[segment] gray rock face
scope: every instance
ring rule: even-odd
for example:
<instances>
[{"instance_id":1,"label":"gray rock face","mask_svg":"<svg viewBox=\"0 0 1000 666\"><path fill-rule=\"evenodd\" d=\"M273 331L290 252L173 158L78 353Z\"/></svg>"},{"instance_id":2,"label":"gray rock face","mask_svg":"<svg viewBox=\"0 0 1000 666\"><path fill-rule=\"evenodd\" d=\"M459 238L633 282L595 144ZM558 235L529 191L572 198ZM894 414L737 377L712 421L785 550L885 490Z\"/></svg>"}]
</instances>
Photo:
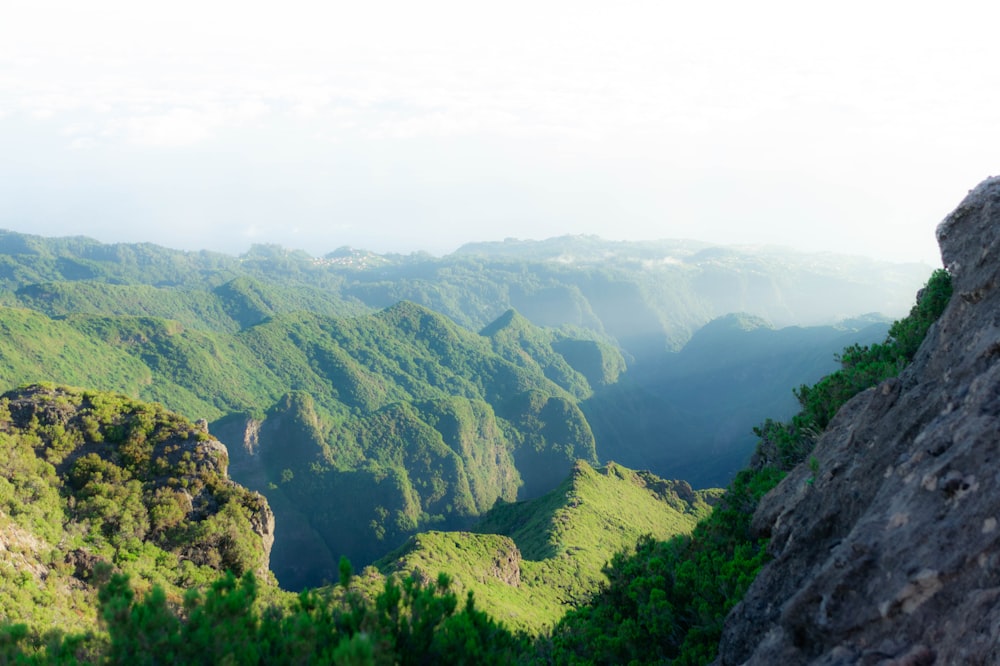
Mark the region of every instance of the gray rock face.
<instances>
[{"instance_id":1,"label":"gray rock face","mask_svg":"<svg viewBox=\"0 0 1000 666\"><path fill-rule=\"evenodd\" d=\"M494 555L492 565L489 570L490 576L510 586L517 587L521 585L521 571L520 566L522 559L521 553L512 539L504 539Z\"/></svg>"},{"instance_id":2,"label":"gray rock face","mask_svg":"<svg viewBox=\"0 0 1000 666\"><path fill-rule=\"evenodd\" d=\"M762 501L752 523L757 534L771 537L770 551L773 557L727 620L717 664L1000 664L1000 288L1000 177L981 183L937 229L943 259L953 276L954 294L945 312L929 333L911 366L899 377L863 393L845 405L816 446L817 475L802 464Z\"/></svg>"}]
</instances>

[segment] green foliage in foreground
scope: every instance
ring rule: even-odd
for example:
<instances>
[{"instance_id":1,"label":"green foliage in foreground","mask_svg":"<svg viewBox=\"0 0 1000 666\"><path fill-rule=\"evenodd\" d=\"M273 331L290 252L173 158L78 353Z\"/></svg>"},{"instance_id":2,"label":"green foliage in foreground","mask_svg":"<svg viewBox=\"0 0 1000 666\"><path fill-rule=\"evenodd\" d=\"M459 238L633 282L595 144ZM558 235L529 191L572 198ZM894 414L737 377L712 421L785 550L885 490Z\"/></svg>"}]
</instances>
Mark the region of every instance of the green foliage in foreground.
<instances>
[{"instance_id":1,"label":"green foliage in foreground","mask_svg":"<svg viewBox=\"0 0 1000 666\"><path fill-rule=\"evenodd\" d=\"M749 515L744 504L752 504L780 478L780 473L740 475L724 505L690 535L662 542L641 537L634 553L616 555L605 570L610 582L592 602L568 614L550 637L538 639L510 630L476 607L471 589L461 605L449 575L440 574L435 583L415 575L399 581L389 576L378 595L365 595L371 581L353 582L349 565L342 561L339 587L304 592L284 603L264 602L252 571L238 578L228 573L203 591L191 588L181 601L171 598L158 586L139 594L124 574L114 574L100 592L101 630L87 633L38 635L23 625L8 626L0 632L0 662L37 664L86 662L118 664L190 663L195 664L463 664L656 662L679 657L679 663L700 663L711 658L727 609L740 598L764 560L764 543L749 540ZM496 540L504 537L475 535Z\"/></svg>"},{"instance_id":2,"label":"green foliage in foreground","mask_svg":"<svg viewBox=\"0 0 1000 666\"><path fill-rule=\"evenodd\" d=\"M331 664L371 665L380 664L512 664L531 649L527 639L504 628L475 606L471 592L462 605L451 591L449 577L442 573L433 585L409 579L398 585L390 579L373 601L351 586L350 565L341 564L341 586L333 590L303 592L286 607L260 604L258 582L249 571L240 578L228 574L214 582L204 593L189 591L181 606L170 602L159 586L142 595L136 593L127 576L115 574L100 593L100 613L106 633L39 638L21 624L0 629L0 663L51 664L85 661L112 664L266 664L270 665Z\"/></svg>"}]
</instances>

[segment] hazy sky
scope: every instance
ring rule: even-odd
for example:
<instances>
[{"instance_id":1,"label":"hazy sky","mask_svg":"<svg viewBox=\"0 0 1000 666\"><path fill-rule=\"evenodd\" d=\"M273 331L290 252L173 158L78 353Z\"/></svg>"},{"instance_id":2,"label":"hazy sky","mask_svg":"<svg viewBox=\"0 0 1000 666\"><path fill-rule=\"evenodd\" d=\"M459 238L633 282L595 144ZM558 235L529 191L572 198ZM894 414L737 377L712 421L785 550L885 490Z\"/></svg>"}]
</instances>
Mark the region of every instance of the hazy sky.
<instances>
[{"instance_id":1,"label":"hazy sky","mask_svg":"<svg viewBox=\"0 0 1000 666\"><path fill-rule=\"evenodd\" d=\"M274 242L320 255L345 244L380 251L450 252L463 242L587 233L613 239L692 238L728 243L771 243L939 263L933 228L981 178L1000 172L1000 4L985 2L899 2L645 1L363 2L142 2L4 0L0 2L0 227L47 235L83 234L105 241L148 241L179 248L245 252L253 242Z\"/></svg>"}]
</instances>

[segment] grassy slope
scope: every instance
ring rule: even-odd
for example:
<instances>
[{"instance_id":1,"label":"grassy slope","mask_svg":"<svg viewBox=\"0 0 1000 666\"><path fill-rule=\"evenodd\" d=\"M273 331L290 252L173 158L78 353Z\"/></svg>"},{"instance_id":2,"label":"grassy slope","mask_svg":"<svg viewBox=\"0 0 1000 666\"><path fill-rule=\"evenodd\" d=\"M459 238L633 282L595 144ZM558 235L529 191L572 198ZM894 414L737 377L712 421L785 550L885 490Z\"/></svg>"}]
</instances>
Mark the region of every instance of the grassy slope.
<instances>
[{"instance_id":1,"label":"grassy slope","mask_svg":"<svg viewBox=\"0 0 1000 666\"><path fill-rule=\"evenodd\" d=\"M233 336L190 330L175 321L150 318L77 316L56 320L28 309L0 307L0 385L13 386L34 382L51 382L121 392L140 399L161 402L191 418L217 418L228 411L246 410L282 394L273 376Z\"/></svg>"},{"instance_id":2,"label":"grassy slope","mask_svg":"<svg viewBox=\"0 0 1000 666\"><path fill-rule=\"evenodd\" d=\"M0 381L8 383L57 379L52 375L60 375L60 381L79 384L98 384L108 376L115 378L116 389L130 392L151 381L151 373L138 362L61 323L54 322L44 315L26 309L1 307L0 313Z\"/></svg>"},{"instance_id":3,"label":"grassy slope","mask_svg":"<svg viewBox=\"0 0 1000 666\"><path fill-rule=\"evenodd\" d=\"M634 544L640 535L651 534L660 539L691 531L698 520L709 513L713 491L692 492L686 483L664 481L647 473L633 471L611 463L597 470L583 461L577 463L568 479L555 490L532 501L498 505L481 519L477 532L425 532L413 538L405 546L376 563L384 573L433 577L440 570L453 575L457 589L474 591L477 605L509 626L537 633L554 624L568 608L586 601L604 579L601 569L613 554ZM518 567L511 561L521 557Z\"/></svg>"}]
</instances>

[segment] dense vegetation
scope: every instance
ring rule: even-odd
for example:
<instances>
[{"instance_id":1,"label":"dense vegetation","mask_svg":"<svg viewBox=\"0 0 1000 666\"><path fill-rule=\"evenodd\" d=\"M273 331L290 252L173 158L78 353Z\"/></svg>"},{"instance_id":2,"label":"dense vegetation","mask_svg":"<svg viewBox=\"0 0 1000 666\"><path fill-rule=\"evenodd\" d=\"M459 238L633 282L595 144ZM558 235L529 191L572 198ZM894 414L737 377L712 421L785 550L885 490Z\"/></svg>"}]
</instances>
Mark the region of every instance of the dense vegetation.
<instances>
[{"instance_id":1,"label":"dense vegetation","mask_svg":"<svg viewBox=\"0 0 1000 666\"><path fill-rule=\"evenodd\" d=\"M577 458L597 463L596 445L589 426L570 391L587 391L588 382L552 349L563 338L528 325L522 332L547 352L549 361L564 371L551 380L535 358L494 341L507 327L496 328L490 336L475 334L418 305L404 302L374 315L342 321L302 314L273 320L250 329L241 337L260 364L274 369L281 383L296 390L280 399L260 418L239 418L212 425L226 441L243 442L248 428L257 434L257 446L252 455L242 446L232 446L235 477L268 496L280 518L308 522L308 539L328 554L305 570L300 559L302 542L289 552L284 544L275 550L274 566L282 583L295 589L335 579L338 556L343 554L364 565L379 557L419 529L464 527L496 502L544 493L563 479ZM613 349L591 340L593 354L621 358ZM356 509L348 515L339 508L347 503Z\"/></svg>"},{"instance_id":2,"label":"dense vegetation","mask_svg":"<svg viewBox=\"0 0 1000 666\"><path fill-rule=\"evenodd\" d=\"M666 481L646 472L636 472L611 462L598 470L579 460L568 478L549 493L533 500L498 504L475 524L473 532L424 532L410 539L404 546L376 563L382 572L401 580L409 576L428 580L438 571L448 571L456 591L474 591L478 603L509 627L537 635L552 628L568 608L586 602L603 579L601 569L615 553L630 547L642 534L661 539L690 532L698 520L708 515L719 491L694 491L684 481Z\"/></svg>"},{"instance_id":3,"label":"dense vegetation","mask_svg":"<svg viewBox=\"0 0 1000 666\"><path fill-rule=\"evenodd\" d=\"M100 634L49 635L44 642L31 634L23 624L0 627L0 663L70 664L82 661L115 664L295 664L512 664L531 647L524 635L513 634L476 607L471 594L460 604L445 573L429 585L410 579L399 585L390 580L372 601L351 584L350 565L343 565L339 589L304 592L284 605L262 605L258 580L249 572L238 578L229 572L202 592L192 588L184 597L182 606L171 602L159 587L138 595L125 574L114 574L101 590L99 611L105 631Z\"/></svg>"},{"instance_id":4,"label":"dense vegetation","mask_svg":"<svg viewBox=\"0 0 1000 666\"><path fill-rule=\"evenodd\" d=\"M486 590L481 598L495 614L505 606L473 578L498 563L496 547L475 555L477 541L515 542L508 536L430 533L392 557L395 575L384 577L368 570L349 590L312 591L287 599L272 589L263 598L254 571L266 576L254 523L266 509L259 499L225 479L223 451L202 428L158 407L116 395L58 387L32 386L4 396L1 404L11 415L0 423L15 445L8 453L11 482L4 511L12 518L5 528L7 552L38 551L38 535L49 544L36 565L43 590L32 593L31 576L22 575L1 590L7 626L0 641L0 655L50 661L107 659L112 663L216 663L227 655L237 663L302 663L305 654L320 663L358 659L362 663L496 663L509 663L514 656L530 658L534 649L527 635L513 634L474 606L471 593ZM695 492L683 482L668 482L610 464L598 472L579 460L570 481L538 500L495 507L481 528L508 532L534 560L513 563L519 609L540 608L540 619L510 623L538 631L554 622L567 603L581 603L595 584L601 562L644 531L664 536L686 530L709 511L710 494ZM456 561L436 559L444 551L429 544L442 539L471 559L469 572L457 571L466 583L429 576L437 568L455 568ZM65 568L57 568L58 544L74 548ZM215 569L207 575L192 564L202 559ZM31 470L42 469L48 482L43 486ZM93 613L97 585L101 585L97 618ZM74 616L76 623L55 618L53 612ZM342 560L338 573L344 582L348 577ZM237 574L214 578L222 568ZM66 540L73 532L81 535L79 543ZM467 592L464 606L457 601L460 592ZM498 586L512 590L511 579Z\"/></svg>"},{"instance_id":5,"label":"dense vegetation","mask_svg":"<svg viewBox=\"0 0 1000 666\"><path fill-rule=\"evenodd\" d=\"M906 364L948 295L946 273L935 274L910 316L893 326L885 343L864 346L878 328L773 329L760 319L739 315L712 322L674 354L693 331L717 314L751 307L780 321L805 317L833 284L860 298L911 288L902 273L854 263L852 282L823 261L787 259L779 271L755 255L682 243L610 244L587 238L471 246L448 258L379 256L345 249L319 259L273 246L257 246L242 257L172 251L149 245L105 245L83 238L48 239L0 231L0 382L23 388L0 397L0 618L0 657L133 663L143 655L185 661L218 660L224 646L241 645L228 658L240 663L271 663L284 654L358 663L511 659L553 661L702 660L711 655L724 612L752 579L765 554L746 529L756 499L790 466L808 458L809 447L843 400ZM802 411L787 422L765 421L753 470L739 473L712 517L688 534L716 496L611 463L592 468L607 458L704 483L729 477L747 449L734 433L749 413L792 413L772 400L777 388L818 377L824 349L845 347L839 372L794 392ZM341 579L344 585L295 597L276 589L268 565L271 506L281 529L269 562L284 587L298 590ZM341 554L363 565L407 543L358 577L347 577ZM492 617L461 601L469 591ZM227 461L234 477L263 497L227 480ZM452 574L447 584L434 582L438 569ZM740 397L754 381L753 402Z\"/></svg>"},{"instance_id":6,"label":"dense vegetation","mask_svg":"<svg viewBox=\"0 0 1000 666\"><path fill-rule=\"evenodd\" d=\"M282 583L297 588L335 578L339 554L369 563L423 526L461 526L502 499L541 494L560 482L577 458L597 463L595 440L575 398L590 393L589 381L609 383L624 364L619 352L605 343L539 329L512 313L483 336L461 328L446 318L408 302L378 313L350 319L337 319L304 312L276 316L235 334L187 327L177 321L143 317L74 314L58 321L25 309L1 308L0 376L12 384L40 380L117 390L160 402L192 416L213 419L212 430L230 445L234 460L243 455L248 427L260 435L255 455L261 474L242 476L246 464L233 466L238 479L270 497L284 526L295 525L285 509L310 511L304 530L325 555L305 572L285 566L286 543L276 551L275 566ZM359 508L347 525L335 507L346 501Z\"/></svg>"},{"instance_id":7,"label":"dense vegetation","mask_svg":"<svg viewBox=\"0 0 1000 666\"><path fill-rule=\"evenodd\" d=\"M540 496L563 480L576 459L617 458L631 466L690 475L700 485L726 478L747 454L737 443L716 451L700 474L689 461L715 437L730 437L757 412L720 390L735 365L720 368L716 381L693 383L690 374L669 371L690 362L688 352L660 365L664 382L652 387L635 370L627 371L622 353L603 340L541 328L511 310L476 334L425 308L405 301L378 313L345 319L304 312L271 315L244 329L228 332L156 317L75 313L56 320L24 308L0 308L0 377L12 384L43 380L124 392L211 422L210 430L231 448L234 478L267 496L283 528L271 561L281 584L294 590L336 579L337 558L343 554L362 565L370 563L420 529L463 529L496 502ZM792 349L787 333L765 329L767 353L752 361L750 332L739 330L709 346L700 356L718 355L720 348L746 348L748 364L736 374L746 377L775 363L773 349ZM786 363L791 377L804 377L828 362L807 360L816 354L806 342L832 348L844 331L804 329L794 332L803 360ZM718 429L707 435L683 423L712 423ZM770 391L757 386L753 396L774 395L780 382L772 378ZM714 395L699 408L685 399L697 395ZM602 441L610 444L600 451L590 423L597 423ZM357 508L350 516L336 509L346 502Z\"/></svg>"},{"instance_id":8,"label":"dense vegetation","mask_svg":"<svg viewBox=\"0 0 1000 666\"><path fill-rule=\"evenodd\" d=\"M748 444L738 437L784 385L825 369L830 361L814 349L835 349L838 340L861 333L831 329L736 330L656 364L645 373L626 368L623 354L605 341L540 328L512 310L476 334L414 303L400 303L379 313L346 319L304 312L273 315L234 333L152 317L71 314L57 320L22 308L0 308L0 377L11 385L41 380L113 390L160 402L193 418L207 418L212 432L231 448L234 478L267 496L284 528L271 560L281 583L293 590L335 579L341 553L362 565L373 561L420 529L465 528L499 499L510 501L542 495L562 481L576 459L612 458L665 475L686 475L701 486L727 479L745 458ZM744 349L744 356L699 377L686 369L693 357L713 359L726 349ZM749 395L729 389L740 378L762 377ZM351 517L335 509L346 501L358 509ZM781 372L773 372L780 350L786 350ZM699 455L710 446L713 456Z\"/></svg>"},{"instance_id":9,"label":"dense vegetation","mask_svg":"<svg viewBox=\"0 0 1000 666\"><path fill-rule=\"evenodd\" d=\"M321 258L275 246L255 246L241 257L130 244L105 245L83 237L51 239L0 231L0 382L9 386L44 381L116 391L162 404L192 419L205 419L232 454L234 478L267 496L283 527L271 561L282 584L294 590L335 579L341 553L363 566L422 529L467 528L496 502L538 497L562 482L575 459L609 460L692 481L696 487L724 483L743 462L752 443L743 435L759 413L790 414L791 404L770 410L789 384L810 381L828 370L829 353L804 350L813 342L831 350L844 346L817 330L771 331L778 347L795 348L797 360L743 359L698 383L671 369L686 356L670 354L709 318L729 310L751 308L782 320L814 318L813 297L837 287L852 294L855 308L877 293L879 306L911 290L910 269L846 260L718 249L691 242L611 243L588 237L470 246L447 258L382 256L344 248ZM725 390L763 367L784 367L749 393ZM710 358L723 348L752 350L747 331L736 331L700 356ZM337 509L347 501L358 510L350 517Z\"/></svg>"},{"instance_id":10,"label":"dense vegetation","mask_svg":"<svg viewBox=\"0 0 1000 666\"><path fill-rule=\"evenodd\" d=\"M0 582L0 616L7 622L22 622L36 629L67 630L94 627L98 587L115 571L131 574L140 590L158 585L170 599L179 599L186 588L211 583L222 571L255 572L264 582L270 581L265 540L271 515L264 499L227 478L225 450L205 429L159 407L113 394L35 384L0 396Z\"/></svg>"}]
</instances>

